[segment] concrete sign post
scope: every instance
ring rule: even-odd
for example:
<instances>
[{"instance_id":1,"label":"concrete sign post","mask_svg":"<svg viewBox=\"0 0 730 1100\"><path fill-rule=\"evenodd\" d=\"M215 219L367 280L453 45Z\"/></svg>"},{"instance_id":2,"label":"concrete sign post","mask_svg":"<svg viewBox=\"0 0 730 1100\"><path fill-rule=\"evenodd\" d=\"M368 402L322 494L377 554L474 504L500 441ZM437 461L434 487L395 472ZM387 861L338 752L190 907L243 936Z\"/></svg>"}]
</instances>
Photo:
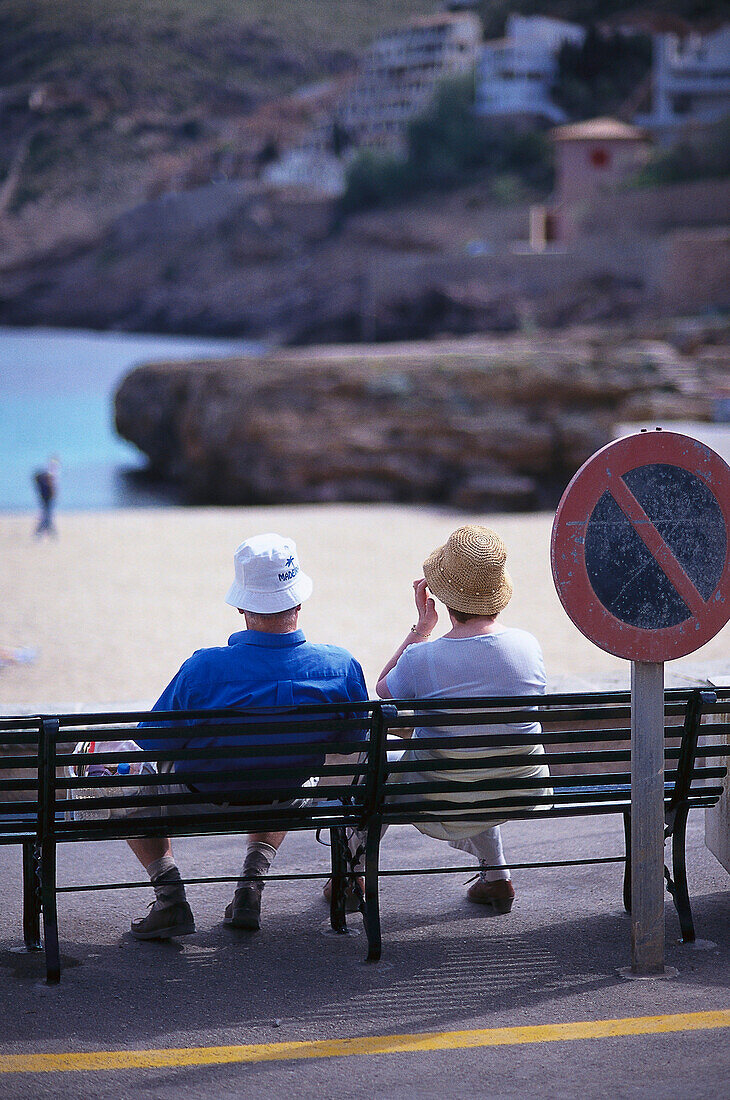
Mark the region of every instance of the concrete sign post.
<instances>
[{"instance_id":1,"label":"concrete sign post","mask_svg":"<svg viewBox=\"0 0 730 1100\"><path fill-rule=\"evenodd\" d=\"M664 662L687 655L711 639L730 618L730 468L718 455L693 438L660 429L618 439L593 455L573 477L558 506L552 532L551 561L556 591L569 617L587 638L609 653L632 661L631 773L632 777L632 976L664 976Z\"/></svg>"},{"instance_id":2,"label":"concrete sign post","mask_svg":"<svg viewBox=\"0 0 730 1100\"><path fill-rule=\"evenodd\" d=\"M647 663L634 661L631 672L631 767L632 781L631 804L631 847L632 971L642 975L659 975L664 973L664 823L664 667L662 663Z\"/></svg>"}]
</instances>

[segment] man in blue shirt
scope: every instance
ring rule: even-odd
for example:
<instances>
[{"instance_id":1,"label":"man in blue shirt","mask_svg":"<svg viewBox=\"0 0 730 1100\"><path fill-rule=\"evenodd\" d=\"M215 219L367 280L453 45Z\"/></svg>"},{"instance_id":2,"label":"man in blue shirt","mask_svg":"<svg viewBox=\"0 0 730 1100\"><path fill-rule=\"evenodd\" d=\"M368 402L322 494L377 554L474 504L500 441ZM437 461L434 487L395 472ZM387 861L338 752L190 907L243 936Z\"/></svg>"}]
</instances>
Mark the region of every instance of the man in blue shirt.
<instances>
[{"instance_id":1,"label":"man in blue shirt","mask_svg":"<svg viewBox=\"0 0 730 1100\"><path fill-rule=\"evenodd\" d=\"M227 646L199 650L186 660L152 709L161 710L260 707L366 700L367 694L363 673L359 663L343 648L307 642L297 623L302 603L312 594L312 581L299 567L295 543L273 533L247 539L234 554L235 578L225 599L245 617L247 629L231 635ZM147 870L156 895L148 915L132 922L132 934L139 939L162 939L194 933L195 925L168 837L129 838L128 844ZM249 833L246 856L233 900L225 910L225 922L235 928L259 929L263 881L286 832ZM184 784L185 772L210 772L210 780L196 780L194 789L211 795L211 802L226 800L225 759L207 761L178 761L171 767ZM296 738L312 741L312 733L302 736L292 733L292 758L287 757L287 766L302 766L300 776L292 779L292 798L287 804L302 805L302 788L313 769L311 754L296 757ZM236 744L236 739L215 737L215 726L188 723L199 734L179 743L181 747L212 747ZM236 782L235 797L250 790L253 801L262 801L267 781L257 778L256 771L266 768L267 760L262 757L253 762L250 779ZM170 740L145 738L141 729L138 741L142 748L169 750Z\"/></svg>"}]
</instances>

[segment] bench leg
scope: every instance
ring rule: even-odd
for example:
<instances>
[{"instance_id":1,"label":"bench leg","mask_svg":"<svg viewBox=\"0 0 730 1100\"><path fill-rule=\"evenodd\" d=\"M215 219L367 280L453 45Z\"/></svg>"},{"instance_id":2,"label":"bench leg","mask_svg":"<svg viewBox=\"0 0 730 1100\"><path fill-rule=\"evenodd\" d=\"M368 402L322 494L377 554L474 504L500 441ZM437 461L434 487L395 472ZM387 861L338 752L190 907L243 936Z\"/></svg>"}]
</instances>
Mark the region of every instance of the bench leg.
<instances>
[{"instance_id":1,"label":"bench leg","mask_svg":"<svg viewBox=\"0 0 730 1100\"><path fill-rule=\"evenodd\" d=\"M56 899L56 860L55 841L47 840L42 844L41 855L41 894L47 979L48 984L54 984L60 981L60 961Z\"/></svg>"},{"instance_id":2,"label":"bench leg","mask_svg":"<svg viewBox=\"0 0 730 1100\"><path fill-rule=\"evenodd\" d=\"M695 934L686 873L686 834L687 812L677 811L672 832L672 879L668 879L668 886L676 908L680 925L682 943L695 943Z\"/></svg>"},{"instance_id":3,"label":"bench leg","mask_svg":"<svg viewBox=\"0 0 730 1100\"><path fill-rule=\"evenodd\" d=\"M38 863L35 852L35 841L24 841L22 848L23 878L23 930L26 949L30 951L42 950L40 928L40 906L38 870Z\"/></svg>"},{"instance_id":4,"label":"bench leg","mask_svg":"<svg viewBox=\"0 0 730 1100\"><path fill-rule=\"evenodd\" d=\"M631 913L631 814L626 810L623 815L624 823L625 849L625 866L623 884L623 902L626 913Z\"/></svg>"},{"instance_id":5,"label":"bench leg","mask_svg":"<svg viewBox=\"0 0 730 1100\"><path fill-rule=\"evenodd\" d=\"M379 823L372 823L368 829L366 847L366 864L365 873L366 893L364 921L368 942L367 962L380 960L382 947L379 908L379 851L381 835L381 828Z\"/></svg>"},{"instance_id":6,"label":"bench leg","mask_svg":"<svg viewBox=\"0 0 730 1100\"><path fill-rule=\"evenodd\" d=\"M347 933L345 902L345 896L347 869L346 848L347 842L344 827L337 827L330 830L331 876L332 888L330 904L330 921L332 929L337 933L343 934Z\"/></svg>"}]
</instances>

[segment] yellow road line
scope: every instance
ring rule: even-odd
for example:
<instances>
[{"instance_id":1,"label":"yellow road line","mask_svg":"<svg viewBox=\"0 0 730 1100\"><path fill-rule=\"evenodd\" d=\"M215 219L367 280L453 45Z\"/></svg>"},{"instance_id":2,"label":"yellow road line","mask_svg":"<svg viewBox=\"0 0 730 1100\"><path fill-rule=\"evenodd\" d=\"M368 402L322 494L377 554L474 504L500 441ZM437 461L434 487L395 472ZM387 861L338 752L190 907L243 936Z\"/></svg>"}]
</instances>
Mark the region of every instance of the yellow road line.
<instances>
[{"instance_id":1,"label":"yellow road line","mask_svg":"<svg viewBox=\"0 0 730 1100\"><path fill-rule=\"evenodd\" d=\"M300 1041L232 1046L103 1051L80 1053L54 1053L19 1055L0 1055L0 1073L26 1073L194 1066L350 1056L422 1052L667 1033L672 1032L730 1028L730 1009L693 1013L476 1030L365 1037L320 1041Z\"/></svg>"}]
</instances>

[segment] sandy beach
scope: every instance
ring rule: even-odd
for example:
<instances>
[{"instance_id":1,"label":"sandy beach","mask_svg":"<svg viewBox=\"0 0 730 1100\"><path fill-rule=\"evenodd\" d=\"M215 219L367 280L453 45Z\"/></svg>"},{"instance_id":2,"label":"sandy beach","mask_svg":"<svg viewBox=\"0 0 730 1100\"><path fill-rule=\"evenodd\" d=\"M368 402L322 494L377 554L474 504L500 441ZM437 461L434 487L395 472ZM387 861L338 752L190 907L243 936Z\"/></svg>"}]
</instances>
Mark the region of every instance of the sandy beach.
<instances>
[{"instance_id":1,"label":"sandy beach","mask_svg":"<svg viewBox=\"0 0 730 1100\"><path fill-rule=\"evenodd\" d=\"M504 624L531 629L543 646L551 688L629 687L630 664L603 652L583 637L562 610L551 579L549 551L553 513L523 515L465 514L428 507L337 504L256 508L157 508L96 513L59 513L57 540L36 541L33 536L34 516L27 514L0 515L0 647L30 647L36 654L30 663L0 667L0 711L6 714L61 710L71 711L151 705L186 657L197 648L224 643L244 622L222 599L232 576L232 554L240 540L270 530L295 538L303 567L315 581L314 595L304 608L301 623L310 639L344 645L361 660L372 693L380 669L414 621L411 586L426 555L463 522L480 522L499 530L507 544L516 594L503 616ZM666 665L666 684L682 686L707 679L730 685L730 624L710 642L687 657ZM444 613L437 629L448 629Z\"/></svg>"}]
</instances>

